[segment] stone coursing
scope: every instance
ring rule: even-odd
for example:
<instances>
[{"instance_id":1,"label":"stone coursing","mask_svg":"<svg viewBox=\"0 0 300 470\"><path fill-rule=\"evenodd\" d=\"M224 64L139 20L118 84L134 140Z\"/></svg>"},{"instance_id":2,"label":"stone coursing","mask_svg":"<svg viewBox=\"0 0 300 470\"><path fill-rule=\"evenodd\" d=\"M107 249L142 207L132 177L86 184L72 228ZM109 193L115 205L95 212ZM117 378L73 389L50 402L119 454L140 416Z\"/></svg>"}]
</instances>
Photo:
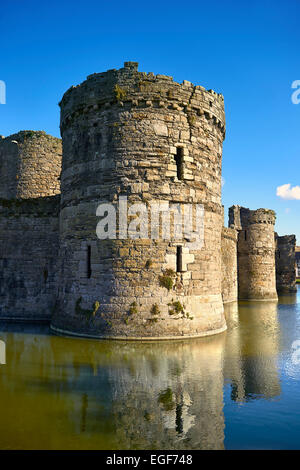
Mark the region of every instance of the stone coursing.
<instances>
[{"instance_id":1,"label":"stone coursing","mask_svg":"<svg viewBox=\"0 0 300 470\"><path fill-rule=\"evenodd\" d=\"M124 337L159 337L201 335L225 329L221 291L221 232L222 228L221 177L222 144L225 130L224 105L222 96L186 81L181 84L174 82L171 77L138 72L136 63L125 63L124 68L90 76L84 83L67 91L61 102L61 130L63 142L63 166L61 178L61 211L60 254L61 266L59 288L58 308L52 322L53 328L95 336ZM184 205L188 203L203 204L205 212L204 231L205 247L200 250L190 250L184 238L175 243L165 240L98 240L94 230L99 220L96 216L97 205L102 201L117 202L119 195L127 195L129 207L133 202L165 202ZM162 287L160 281L168 268L174 272L171 288ZM177 245L182 248L182 267L177 270L176 263ZM179 151L182 159L182 170L179 176L176 161ZM87 274L87 260L90 249L91 269ZM97 301L101 305L93 316Z\"/></svg>"},{"instance_id":2,"label":"stone coursing","mask_svg":"<svg viewBox=\"0 0 300 470\"><path fill-rule=\"evenodd\" d=\"M0 137L0 198L5 199L25 199L43 197L60 194L60 183L59 178L61 170L61 161L62 155L61 140L51 136L42 131L22 131L7 137Z\"/></svg>"},{"instance_id":3,"label":"stone coursing","mask_svg":"<svg viewBox=\"0 0 300 470\"><path fill-rule=\"evenodd\" d=\"M223 227L222 232L222 241L221 245L222 255L222 293L223 303L237 301L238 297L237 270L237 230L230 228Z\"/></svg>"},{"instance_id":4,"label":"stone coursing","mask_svg":"<svg viewBox=\"0 0 300 470\"><path fill-rule=\"evenodd\" d=\"M276 244L276 282L277 292L297 292L296 281L296 272L295 268L296 260L295 251L296 243L296 239L295 235L278 236L276 232L275 236Z\"/></svg>"},{"instance_id":5,"label":"stone coursing","mask_svg":"<svg viewBox=\"0 0 300 470\"><path fill-rule=\"evenodd\" d=\"M37 321L44 320L49 321L54 310L57 294L57 261L59 241L58 237L59 233L58 224L59 196L44 198L37 198L30 200L0 200L0 319L31 320Z\"/></svg>"},{"instance_id":6,"label":"stone coursing","mask_svg":"<svg viewBox=\"0 0 300 470\"><path fill-rule=\"evenodd\" d=\"M0 319L36 320L50 320L55 304L57 296L57 262L59 243L59 228L58 223L61 161L62 155L61 140L39 131L22 131L0 140Z\"/></svg>"},{"instance_id":7,"label":"stone coursing","mask_svg":"<svg viewBox=\"0 0 300 470\"><path fill-rule=\"evenodd\" d=\"M238 294L240 299L259 300L264 299L277 300L275 268L275 243L274 226L276 217L274 211L266 209L259 209L254 211L238 206L234 206L229 209L229 222L232 228L238 229L238 243L237 247L238 257Z\"/></svg>"}]
</instances>

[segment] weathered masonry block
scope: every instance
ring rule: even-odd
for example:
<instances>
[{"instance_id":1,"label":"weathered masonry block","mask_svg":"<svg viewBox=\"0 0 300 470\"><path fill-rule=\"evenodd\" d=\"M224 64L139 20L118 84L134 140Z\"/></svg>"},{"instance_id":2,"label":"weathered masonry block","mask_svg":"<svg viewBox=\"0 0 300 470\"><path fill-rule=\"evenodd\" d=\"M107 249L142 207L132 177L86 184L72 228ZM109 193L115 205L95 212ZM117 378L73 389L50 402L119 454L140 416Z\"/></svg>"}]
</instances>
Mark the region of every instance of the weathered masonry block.
<instances>
[{"instance_id":1,"label":"weathered masonry block","mask_svg":"<svg viewBox=\"0 0 300 470\"><path fill-rule=\"evenodd\" d=\"M276 233L276 282L277 292L297 292L296 281L296 271L295 267L296 263L295 249L296 245L296 239L295 235L278 236Z\"/></svg>"},{"instance_id":2,"label":"weathered masonry block","mask_svg":"<svg viewBox=\"0 0 300 470\"><path fill-rule=\"evenodd\" d=\"M63 168L61 176L60 251L61 269L59 275L58 307L52 321L54 331L110 338L172 338L208 335L226 329L221 292L221 233L222 229L221 178L222 145L225 134L224 96L185 81L181 84L174 82L172 77L139 72L135 62L125 62L124 68L91 75L81 84L68 90L61 100L61 131L63 142ZM127 195L129 207L133 202L165 202L184 205L190 203L203 205L205 214L204 227L204 246L200 249L188 249L188 241L184 238L174 241L161 239L130 239L100 240L96 238L96 209L99 203L104 201L116 203L120 195Z\"/></svg>"}]
</instances>

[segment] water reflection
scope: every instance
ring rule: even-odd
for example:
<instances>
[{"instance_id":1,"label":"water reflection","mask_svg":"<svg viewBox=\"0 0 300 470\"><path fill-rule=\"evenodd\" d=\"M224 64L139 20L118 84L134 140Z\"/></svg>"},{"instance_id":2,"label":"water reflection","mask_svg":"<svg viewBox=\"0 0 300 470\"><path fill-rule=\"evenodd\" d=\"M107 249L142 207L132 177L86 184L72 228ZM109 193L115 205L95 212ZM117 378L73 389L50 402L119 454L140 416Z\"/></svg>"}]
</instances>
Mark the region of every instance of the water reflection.
<instances>
[{"instance_id":1,"label":"water reflection","mask_svg":"<svg viewBox=\"0 0 300 470\"><path fill-rule=\"evenodd\" d=\"M0 375L0 399L1 419L0 426L1 448L131 448L222 449L224 440L223 389L223 359L225 335L221 335L201 341L146 344L130 343L95 342L19 333L5 333L8 353L7 367Z\"/></svg>"},{"instance_id":2,"label":"water reflection","mask_svg":"<svg viewBox=\"0 0 300 470\"><path fill-rule=\"evenodd\" d=\"M295 305L297 302L297 298L298 294L296 293L290 293L282 295L279 298L279 304L282 305Z\"/></svg>"},{"instance_id":3,"label":"water reflection","mask_svg":"<svg viewBox=\"0 0 300 470\"><path fill-rule=\"evenodd\" d=\"M260 399L277 400L281 393L278 366L278 359L282 342L276 302L243 302L238 306L235 302L226 306L228 332L216 336L192 341L153 343L131 343L69 339L49 335L47 327L33 327L1 326L0 339L6 340L7 362L5 368L0 365L0 448L29 449L223 449L225 424L223 396L224 383L231 386L231 402L242 403ZM292 309L292 299L289 295L285 301Z\"/></svg>"},{"instance_id":4,"label":"water reflection","mask_svg":"<svg viewBox=\"0 0 300 470\"><path fill-rule=\"evenodd\" d=\"M221 336L191 343L182 343L156 344L139 347L135 345L127 346L131 350L128 354L129 360L127 367L122 366L117 373L115 368L110 368L110 378L113 384L113 414L118 421L117 435L126 448L173 449L222 449L224 445L223 384L223 359L225 336Z\"/></svg>"},{"instance_id":5,"label":"water reflection","mask_svg":"<svg viewBox=\"0 0 300 470\"><path fill-rule=\"evenodd\" d=\"M226 349L224 369L226 379L231 382L232 390L231 398L235 401L246 401L251 399L264 398L273 398L279 395L281 391L278 374L277 359L279 349L280 333L277 310L277 302L240 302L237 314L237 304L226 306L226 315L228 322L232 327L226 338Z\"/></svg>"}]
</instances>

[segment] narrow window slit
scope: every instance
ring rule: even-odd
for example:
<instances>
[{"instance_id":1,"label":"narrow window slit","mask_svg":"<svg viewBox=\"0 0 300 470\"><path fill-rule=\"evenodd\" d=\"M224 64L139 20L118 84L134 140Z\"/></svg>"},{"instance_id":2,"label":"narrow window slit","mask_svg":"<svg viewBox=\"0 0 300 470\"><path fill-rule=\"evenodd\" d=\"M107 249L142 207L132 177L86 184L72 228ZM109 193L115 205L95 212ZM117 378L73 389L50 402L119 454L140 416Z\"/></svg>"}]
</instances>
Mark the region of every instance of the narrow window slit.
<instances>
[{"instance_id":1,"label":"narrow window slit","mask_svg":"<svg viewBox=\"0 0 300 470\"><path fill-rule=\"evenodd\" d=\"M91 270L91 246L88 245L87 248L87 278L91 278L92 271Z\"/></svg>"},{"instance_id":2,"label":"narrow window slit","mask_svg":"<svg viewBox=\"0 0 300 470\"><path fill-rule=\"evenodd\" d=\"M177 147L177 152L175 157L175 161L177 166L177 177L179 180L183 180L183 169L184 171L183 162L183 148L181 147Z\"/></svg>"},{"instance_id":3,"label":"narrow window slit","mask_svg":"<svg viewBox=\"0 0 300 470\"><path fill-rule=\"evenodd\" d=\"M102 142L102 134L100 133L96 133L95 136L95 144L97 148L97 150L101 150Z\"/></svg>"},{"instance_id":4,"label":"narrow window slit","mask_svg":"<svg viewBox=\"0 0 300 470\"><path fill-rule=\"evenodd\" d=\"M176 259L176 271L178 272L182 272L182 246L177 246Z\"/></svg>"},{"instance_id":5,"label":"narrow window slit","mask_svg":"<svg viewBox=\"0 0 300 470\"><path fill-rule=\"evenodd\" d=\"M244 238L246 242L247 240L247 230L245 230L244 234Z\"/></svg>"}]
</instances>

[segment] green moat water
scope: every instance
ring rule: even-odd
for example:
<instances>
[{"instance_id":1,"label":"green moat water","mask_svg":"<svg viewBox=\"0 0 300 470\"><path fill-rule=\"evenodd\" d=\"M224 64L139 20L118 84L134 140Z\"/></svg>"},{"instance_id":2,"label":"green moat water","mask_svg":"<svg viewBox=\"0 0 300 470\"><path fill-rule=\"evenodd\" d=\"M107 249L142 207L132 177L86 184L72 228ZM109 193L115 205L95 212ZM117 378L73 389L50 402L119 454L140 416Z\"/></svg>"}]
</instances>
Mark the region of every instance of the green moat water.
<instances>
[{"instance_id":1,"label":"green moat water","mask_svg":"<svg viewBox=\"0 0 300 470\"><path fill-rule=\"evenodd\" d=\"M135 343L100 341L58 337L51 335L48 327L0 324L0 339L6 342L6 365L0 365L0 449L237 449L244 448L267 449L300 449L300 365L291 344L300 338L300 293L279 298L279 303L260 302L233 304L226 307L228 332L213 337L186 341L151 343Z\"/></svg>"}]
</instances>

